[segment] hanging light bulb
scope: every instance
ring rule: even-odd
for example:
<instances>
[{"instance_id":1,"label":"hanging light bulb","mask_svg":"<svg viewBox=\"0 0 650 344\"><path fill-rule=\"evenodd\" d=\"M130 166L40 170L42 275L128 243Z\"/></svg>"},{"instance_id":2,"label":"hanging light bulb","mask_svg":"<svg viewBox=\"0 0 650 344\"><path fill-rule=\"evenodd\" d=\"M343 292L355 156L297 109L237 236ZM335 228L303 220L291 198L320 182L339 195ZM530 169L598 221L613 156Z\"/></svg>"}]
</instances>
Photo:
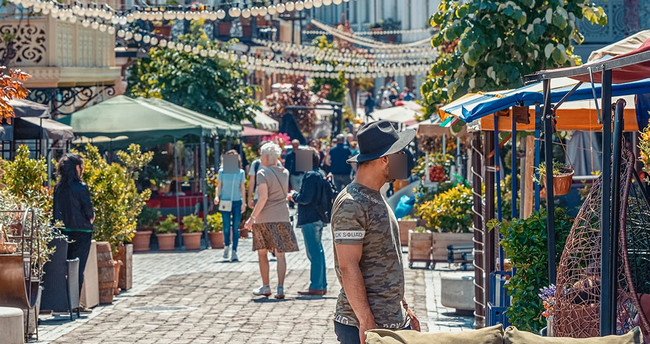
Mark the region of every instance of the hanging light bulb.
<instances>
[{"instance_id":1,"label":"hanging light bulb","mask_svg":"<svg viewBox=\"0 0 650 344\"><path fill-rule=\"evenodd\" d=\"M302 11L305 7L303 1L299 0L295 2L295 10L298 11Z\"/></svg>"},{"instance_id":2,"label":"hanging light bulb","mask_svg":"<svg viewBox=\"0 0 650 344\"><path fill-rule=\"evenodd\" d=\"M286 8L284 4L282 3L278 3L280 4L276 5L276 10L278 14L284 13Z\"/></svg>"},{"instance_id":3,"label":"hanging light bulb","mask_svg":"<svg viewBox=\"0 0 650 344\"><path fill-rule=\"evenodd\" d=\"M216 12L212 11L210 11L208 15L208 19L212 21L216 21L218 18L218 16Z\"/></svg>"},{"instance_id":4,"label":"hanging light bulb","mask_svg":"<svg viewBox=\"0 0 650 344\"><path fill-rule=\"evenodd\" d=\"M223 9L219 9L216 13L217 14L217 18L220 20L225 18L226 17L226 13Z\"/></svg>"},{"instance_id":5,"label":"hanging light bulb","mask_svg":"<svg viewBox=\"0 0 650 344\"><path fill-rule=\"evenodd\" d=\"M191 49L192 53L195 54L199 54L200 50L198 47L194 47L192 48ZM185 50L188 51L189 45L188 47L187 45Z\"/></svg>"},{"instance_id":6,"label":"hanging light bulb","mask_svg":"<svg viewBox=\"0 0 650 344\"><path fill-rule=\"evenodd\" d=\"M167 43L162 44L160 45L164 47L166 45L168 48L173 49L174 49L176 45L175 42L171 41L170 41Z\"/></svg>"},{"instance_id":7,"label":"hanging light bulb","mask_svg":"<svg viewBox=\"0 0 650 344\"><path fill-rule=\"evenodd\" d=\"M77 17L73 15L74 16L70 16L68 19L69 22L74 24L75 23L77 22Z\"/></svg>"},{"instance_id":8,"label":"hanging light bulb","mask_svg":"<svg viewBox=\"0 0 650 344\"><path fill-rule=\"evenodd\" d=\"M324 6L328 6L332 4L332 0L322 0Z\"/></svg>"},{"instance_id":9,"label":"hanging light bulb","mask_svg":"<svg viewBox=\"0 0 650 344\"><path fill-rule=\"evenodd\" d=\"M200 54L202 57L206 57L208 55L208 51L204 49L202 49L201 51L200 49Z\"/></svg>"},{"instance_id":10,"label":"hanging light bulb","mask_svg":"<svg viewBox=\"0 0 650 344\"><path fill-rule=\"evenodd\" d=\"M216 51L212 49L208 52L209 57L214 57L216 55Z\"/></svg>"},{"instance_id":11,"label":"hanging light bulb","mask_svg":"<svg viewBox=\"0 0 650 344\"><path fill-rule=\"evenodd\" d=\"M107 26L105 24L101 24L100 26L99 24L99 31L101 32L105 32L107 30Z\"/></svg>"},{"instance_id":12,"label":"hanging light bulb","mask_svg":"<svg viewBox=\"0 0 650 344\"><path fill-rule=\"evenodd\" d=\"M322 0L313 0L313 7L316 8L320 8L322 5Z\"/></svg>"},{"instance_id":13,"label":"hanging light bulb","mask_svg":"<svg viewBox=\"0 0 650 344\"><path fill-rule=\"evenodd\" d=\"M145 35L142 39L143 43L148 44L150 43L151 39L152 38L148 35Z\"/></svg>"},{"instance_id":14,"label":"hanging light bulb","mask_svg":"<svg viewBox=\"0 0 650 344\"><path fill-rule=\"evenodd\" d=\"M275 5L271 5L267 7L268 11L268 14L271 15L275 15L277 13L276 8L276 6Z\"/></svg>"},{"instance_id":15,"label":"hanging light bulb","mask_svg":"<svg viewBox=\"0 0 650 344\"><path fill-rule=\"evenodd\" d=\"M164 48L165 47L167 46L167 40L163 39L161 40L160 40L158 44L159 46Z\"/></svg>"},{"instance_id":16,"label":"hanging light bulb","mask_svg":"<svg viewBox=\"0 0 650 344\"><path fill-rule=\"evenodd\" d=\"M117 31L117 36L121 38L125 37L126 32L122 29L121 29Z\"/></svg>"},{"instance_id":17,"label":"hanging light bulb","mask_svg":"<svg viewBox=\"0 0 650 344\"><path fill-rule=\"evenodd\" d=\"M333 3L336 5L338 5L342 3L342 0L333 0Z\"/></svg>"},{"instance_id":18,"label":"hanging light bulb","mask_svg":"<svg viewBox=\"0 0 650 344\"><path fill-rule=\"evenodd\" d=\"M244 18L249 18L251 15L251 10L247 8L241 11L241 16Z\"/></svg>"},{"instance_id":19,"label":"hanging light bulb","mask_svg":"<svg viewBox=\"0 0 650 344\"><path fill-rule=\"evenodd\" d=\"M154 36L153 38L152 36L150 42L152 46L154 46L158 44L159 42L158 38Z\"/></svg>"},{"instance_id":20,"label":"hanging light bulb","mask_svg":"<svg viewBox=\"0 0 650 344\"><path fill-rule=\"evenodd\" d=\"M266 16L268 12L267 8L265 7L260 7L258 11L258 15L261 16Z\"/></svg>"},{"instance_id":21,"label":"hanging light bulb","mask_svg":"<svg viewBox=\"0 0 650 344\"><path fill-rule=\"evenodd\" d=\"M238 7L234 7L230 9L229 12L228 12L231 17L236 18L240 16L241 14L241 9L238 8Z\"/></svg>"},{"instance_id":22,"label":"hanging light bulb","mask_svg":"<svg viewBox=\"0 0 650 344\"><path fill-rule=\"evenodd\" d=\"M94 20L91 24L91 28L94 29L98 29L99 25L99 23L95 21Z\"/></svg>"},{"instance_id":23,"label":"hanging light bulb","mask_svg":"<svg viewBox=\"0 0 650 344\"><path fill-rule=\"evenodd\" d=\"M285 3L286 12L287 11L289 11L290 12L295 10L295 5L293 1L289 1Z\"/></svg>"},{"instance_id":24,"label":"hanging light bulb","mask_svg":"<svg viewBox=\"0 0 650 344\"><path fill-rule=\"evenodd\" d=\"M258 16L259 14L259 9L255 6L253 6L250 10L252 16Z\"/></svg>"},{"instance_id":25,"label":"hanging light bulb","mask_svg":"<svg viewBox=\"0 0 650 344\"><path fill-rule=\"evenodd\" d=\"M194 49L189 45L185 45L184 47L184 51L189 53L190 52L194 50L195 48L198 54L198 48L194 47Z\"/></svg>"},{"instance_id":26,"label":"hanging light bulb","mask_svg":"<svg viewBox=\"0 0 650 344\"><path fill-rule=\"evenodd\" d=\"M181 43L177 43L176 46L176 50L181 51L183 51L185 47L185 45Z\"/></svg>"},{"instance_id":27,"label":"hanging light bulb","mask_svg":"<svg viewBox=\"0 0 650 344\"><path fill-rule=\"evenodd\" d=\"M140 33L136 33L133 35L133 39L138 42L142 40L142 35Z\"/></svg>"},{"instance_id":28,"label":"hanging light bulb","mask_svg":"<svg viewBox=\"0 0 650 344\"><path fill-rule=\"evenodd\" d=\"M133 37L133 33L131 32L126 32L125 37L123 37L127 40L131 40Z\"/></svg>"}]
</instances>

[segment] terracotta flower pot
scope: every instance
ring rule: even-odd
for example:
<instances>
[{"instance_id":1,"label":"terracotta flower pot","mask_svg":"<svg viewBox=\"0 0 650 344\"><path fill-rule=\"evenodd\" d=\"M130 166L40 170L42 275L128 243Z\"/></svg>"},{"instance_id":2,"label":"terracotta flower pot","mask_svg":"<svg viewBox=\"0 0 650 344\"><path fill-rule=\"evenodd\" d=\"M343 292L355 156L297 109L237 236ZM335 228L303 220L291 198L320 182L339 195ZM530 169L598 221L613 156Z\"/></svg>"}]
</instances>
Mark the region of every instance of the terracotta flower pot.
<instances>
[{"instance_id":1,"label":"terracotta flower pot","mask_svg":"<svg viewBox=\"0 0 650 344\"><path fill-rule=\"evenodd\" d=\"M413 232L415 231L409 231L408 247L408 251L409 267L412 267L413 262L422 262L426 263L426 267L428 268L431 262L431 258L432 238L431 233L427 232L423 233Z\"/></svg>"},{"instance_id":2,"label":"terracotta flower pot","mask_svg":"<svg viewBox=\"0 0 650 344\"><path fill-rule=\"evenodd\" d=\"M571 189L573 174L574 176L574 170L569 172L565 173L553 177L553 187L554 195L559 196L565 195L569 193Z\"/></svg>"},{"instance_id":3,"label":"terracotta flower pot","mask_svg":"<svg viewBox=\"0 0 650 344\"><path fill-rule=\"evenodd\" d=\"M408 246L409 236L409 231L415 230L417 226L417 220L413 219L415 220L398 220L401 246Z\"/></svg>"},{"instance_id":4,"label":"terracotta flower pot","mask_svg":"<svg viewBox=\"0 0 650 344\"><path fill-rule=\"evenodd\" d=\"M156 235L158 240L159 246L159 250L162 251L173 251L175 242L176 235L175 233L167 234L161 233L157 233Z\"/></svg>"},{"instance_id":5,"label":"terracotta flower pot","mask_svg":"<svg viewBox=\"0 0 650 344\"><path fill-rule=\"evenodd\" d=\"M188 250L200 250L201 248L201 237L203 233L201 232L196 232L194 233L182 233L183 241L185 245L185 249Z\"/></svg>"},{"instance_id":6,"label":"terracotta flower pot","mask_svg":"<svg viewBox=\"0 0 650 344\"><path fill-rule=\"evenodd\" d=\"M132 239L133 247L133 251L136 252L148 252L150 249L149 245L150 243L150 239L152 232L153 231L136 231L135 234L134 238Z\"/></svg>"},{"instance_id":7,"label":"terracotta flower pot","mask_svg":"<svg viewBox=\"0 0 650 344\"><path fill-rule=\"evenodd\" d=\"M213 249L223 249L224 247L224 242L223 233L221 232L209 232L209 237L212 250Z\"/></svg>"},{"instance_id":8,"label":"terracotta flower pot","mask_svg":"<svg viewBox=\"0 0 650 344\"><path fill-rule=\"evenodd\" d=\"M109 242L96 242L99 291L99 304L111 304L113 299L113 295L115 279L115 262L112 255L111 248Z\"/></svg>"}]
</instances>

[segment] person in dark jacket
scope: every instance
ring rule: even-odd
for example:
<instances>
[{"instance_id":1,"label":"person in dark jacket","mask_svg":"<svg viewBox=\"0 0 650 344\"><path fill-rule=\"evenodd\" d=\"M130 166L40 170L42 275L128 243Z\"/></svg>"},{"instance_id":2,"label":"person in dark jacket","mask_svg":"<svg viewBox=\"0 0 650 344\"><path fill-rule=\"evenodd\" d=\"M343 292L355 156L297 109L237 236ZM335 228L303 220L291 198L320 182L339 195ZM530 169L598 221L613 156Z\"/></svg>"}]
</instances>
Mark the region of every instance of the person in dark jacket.
<instances>
[{"instance_id":1,"label":"person in dark jacket","mask_svg":"<svg viewBox=\"0 0 650 344\"><path fill-rule=\"evenodd\" d=\"M68 246L67 259L79 258L79 289L81 289L84 277L83 275L91 245L93 226L95 215L88 186L82 182L81 177L84 169L83 164L83 160L79 155L68 153L59 162L57 167L59 179L55 186L53 198L54 219L63 222L65 228L63 232L68 238L71 241Z\"/></svg>"},{"instance_id":2,"label":"person in dark jacket","mask_svg":"<svg viewBox=\"0 0 650 344\"><path fill-rule=\"evenodd\" d=\"M345 145L345 136L340 134L336 138L336 146L330 149L330 153L329 153L331 162L330 171L332 173L337 192L339 192L345 188L351 181L352 166L346 161L353 156L352 152L349 147L350 146Z\"/></svg>"},{"instance_id":3,"label":"person in dark jacket","mask_svg":"<svg viewBox=\"0 0 650 344\"><path fill-rule=\"evenodd\" d=\"M293 191L288 198L292 201L298 204L298 215L297 226L302 228L308 260L309 259L311 263L310 283L309 288L305 291L299 291L299 295L325 295L327 291L326 272L325 256L322 244L322 232L324 224L320 217L318 209L323 188L325 176L319 167L320 157L318 151L310 146L309 150L313 151L313 170L308 172L304 176L300 192Z\"/></svg>"}]
</instances>

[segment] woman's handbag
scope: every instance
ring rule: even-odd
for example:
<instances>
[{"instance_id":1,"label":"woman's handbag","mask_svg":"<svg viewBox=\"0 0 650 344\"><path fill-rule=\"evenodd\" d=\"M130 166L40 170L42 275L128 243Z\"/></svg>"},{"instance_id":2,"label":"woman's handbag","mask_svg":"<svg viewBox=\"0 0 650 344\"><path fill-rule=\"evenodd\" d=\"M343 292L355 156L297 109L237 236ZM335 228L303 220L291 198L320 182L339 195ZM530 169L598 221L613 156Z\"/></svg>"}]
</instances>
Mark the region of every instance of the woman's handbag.
<instances>
[{"instance_id":1,"label":"woman's handbag","mask_svg":"<svg viewBox=\"0 0 650 344\"><path fill-rule=\"evenodd\" d=\"M232 188L230 198L228 201L220 200L218 210L224 212L231 212L232 210L233 201L232 200L234 196L235 181L236 175L234 175L233 178Z\"/></svg>"}]
</instances>

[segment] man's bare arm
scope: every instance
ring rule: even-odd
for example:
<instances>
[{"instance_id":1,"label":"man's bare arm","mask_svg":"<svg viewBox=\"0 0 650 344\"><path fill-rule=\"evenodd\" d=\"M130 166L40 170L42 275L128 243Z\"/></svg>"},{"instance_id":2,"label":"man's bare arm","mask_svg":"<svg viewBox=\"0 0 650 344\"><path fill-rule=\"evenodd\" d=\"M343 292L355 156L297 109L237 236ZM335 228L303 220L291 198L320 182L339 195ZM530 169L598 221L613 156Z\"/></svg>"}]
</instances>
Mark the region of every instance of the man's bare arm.
<instances>
[{"instance_id":1,"label":"man's bare arm","mask_svg":"<svg viewBox=\"0 0 650 344\"><path fill-rule=\"evenodd\" d=\"M341 273L343 287L348 300L352 308L360 323L359 329L361 342L365 342L365 331L376 328L376 323L368 302L364 280L359 267L359 262L362 255L362 244L353 245L345 244L338 244L336 247L339 266Z\"/></svg>"}]
</instances>

